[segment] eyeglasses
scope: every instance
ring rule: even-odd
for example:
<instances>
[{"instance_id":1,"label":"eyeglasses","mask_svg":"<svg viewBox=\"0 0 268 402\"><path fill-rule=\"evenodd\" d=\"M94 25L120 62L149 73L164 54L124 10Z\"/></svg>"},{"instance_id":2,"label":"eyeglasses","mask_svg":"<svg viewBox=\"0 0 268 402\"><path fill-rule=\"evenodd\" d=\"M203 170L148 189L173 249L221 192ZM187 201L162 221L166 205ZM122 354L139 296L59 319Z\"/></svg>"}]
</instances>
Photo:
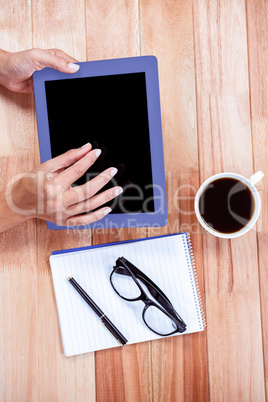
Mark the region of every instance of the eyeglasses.
<instances>
[{"instance_id":1,"label":"eyeglasses","mask_svg":"<svg viewBox=\"0 0 268 402\"><path fill-rule=\"evenodd\" d=\"M113 288L118 295L123 299L130 302L134 302L140 300L144 302L145 306L142 313L142 317L144 322L149 329L160 336L168 336L178 332L184 332L186 329L186 324L175 310L172 304L168 298L154 282L135 266L123 257L117 259L116 264L110 276L110 281ZM139 282L140 280L146 287L155 300L155 301L148 297L148 296Z\"/></svg>"}]
</instances>

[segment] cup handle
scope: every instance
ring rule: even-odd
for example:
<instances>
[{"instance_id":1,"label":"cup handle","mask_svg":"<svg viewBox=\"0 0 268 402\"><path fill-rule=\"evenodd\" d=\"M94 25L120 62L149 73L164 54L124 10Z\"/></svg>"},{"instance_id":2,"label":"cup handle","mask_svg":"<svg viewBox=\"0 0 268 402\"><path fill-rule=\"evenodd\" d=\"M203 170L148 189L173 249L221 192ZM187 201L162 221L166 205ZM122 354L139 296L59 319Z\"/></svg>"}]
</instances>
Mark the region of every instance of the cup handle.
<instances>
[{"instance_id":1,"label":"cup handle","mask_svg":"<svg viewBox=\"0 0 268 402\"><path fill-rule=\"evenodd\" d=\"M264 173L261 171L257 171L256 173L249 178L250 183L253 185L254 185L260 181L264 176Z\"/></svg>"}]
</instances>

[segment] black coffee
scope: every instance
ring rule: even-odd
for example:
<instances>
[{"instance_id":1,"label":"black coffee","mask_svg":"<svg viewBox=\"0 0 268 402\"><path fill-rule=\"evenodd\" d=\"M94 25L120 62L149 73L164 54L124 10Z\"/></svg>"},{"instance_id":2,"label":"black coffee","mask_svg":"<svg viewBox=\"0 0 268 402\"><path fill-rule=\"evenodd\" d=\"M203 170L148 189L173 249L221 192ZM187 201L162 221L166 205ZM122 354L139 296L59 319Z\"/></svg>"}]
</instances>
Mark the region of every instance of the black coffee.
<instances>
[{"instance_id":1,"label":"black coffee","mask_svg":"<svg viewBox=\"0 0 268 402\"><path fill-rule=\"evenodd\" d=\"M248 224L253 215L255 207L255 202L251 191L246 185L237 179L229 178L221 178L210 183L204 190L199 200L199 210L202 217L206 223L213 229L222 233L233 233L238 231Z\"/></svg>"}]
</instances>

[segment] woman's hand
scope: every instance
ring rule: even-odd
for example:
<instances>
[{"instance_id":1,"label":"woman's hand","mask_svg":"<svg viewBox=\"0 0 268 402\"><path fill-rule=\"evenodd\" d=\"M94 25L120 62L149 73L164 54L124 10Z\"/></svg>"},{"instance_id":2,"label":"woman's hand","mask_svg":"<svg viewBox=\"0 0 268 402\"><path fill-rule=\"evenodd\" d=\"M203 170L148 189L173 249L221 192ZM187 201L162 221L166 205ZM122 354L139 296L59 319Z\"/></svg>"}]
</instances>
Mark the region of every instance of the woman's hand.
<instances>
[{"instance_id":1,"label":"woman's hand","mask_svg":"<svg viewBox=\"0 0 268 402\"><path fill-rule=\"evenodd\" d=\"M103 204L111 200L123 191L121 187L117 186L97 194L101 188L110 181L117 171L117 169L112 167L104 171L81 186L71 187L71 185L85 173L94 163L102 151L96 149L92 150L90 144L86 144L82 148L71 150L42 164L31 172L23 175L18 179L7 187L5 192L0 195L0 232L18 224L30 218L36 217L41 219L50 221L62 226L69 226L86 225L103 218L112 208L106 207L98 208ZM83 213L95 210L87 215Z\"/></svg>"},{"instance_id":2,"label":"woman's hand","mask_svg":"<svg viewBox=\"0 0 268 402\"><path fill-rule=\"evenodd\" d=\"M50 67L65 73L73 73L79 70L79 66L73 63L78 61L61 50L57 49L49 49L45 50L36 48L18 52L12 53L0 50L0 84L12 91L26 93L33 92L33 86L32 75L34 71L42 69L46 67Z\"/></svg>"}]
</instances>

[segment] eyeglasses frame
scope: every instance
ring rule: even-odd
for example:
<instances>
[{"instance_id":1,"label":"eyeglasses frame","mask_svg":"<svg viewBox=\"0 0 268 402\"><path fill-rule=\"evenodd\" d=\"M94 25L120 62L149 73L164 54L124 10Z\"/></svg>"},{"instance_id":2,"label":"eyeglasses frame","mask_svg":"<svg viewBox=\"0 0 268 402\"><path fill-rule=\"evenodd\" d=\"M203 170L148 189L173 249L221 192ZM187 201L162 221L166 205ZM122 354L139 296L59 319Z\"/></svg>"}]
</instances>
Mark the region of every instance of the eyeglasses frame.
<instances>
[{"instance_id":1,"label":"eyeglasses frame","mask_svg":"<svg viewBox=\"0 0 268 402\"><path fill-rule=\"evenodd\" d=\"M145 305L142 313L142 317L145 324L149 329L158 335L163 336L168 336L172 335L177 332L181 333L186 330L186 325L185 323L176 311L171 303L167 297L157 285L141 271L135 266L123 257L117 258L117 260L113 270L110 275L110 281L111 285L116 293L123 299L129 302L134 302L139 300L143 301ZM112 277L116 270L118 270L120 267L125 269L129 274L132 278L138 287L141 293L137 298L131 299L125 297L121 295L113 285ZM177 327L174 331L168 334L162 334L152 329L147 323L145 319L145 315L146 311L151 305L157 308L161 311L173 321ZM158 302L159 304L155 303L145 292L139 283L137 278L144 284L152 295Z\"/></svg>"}]
</instances>

